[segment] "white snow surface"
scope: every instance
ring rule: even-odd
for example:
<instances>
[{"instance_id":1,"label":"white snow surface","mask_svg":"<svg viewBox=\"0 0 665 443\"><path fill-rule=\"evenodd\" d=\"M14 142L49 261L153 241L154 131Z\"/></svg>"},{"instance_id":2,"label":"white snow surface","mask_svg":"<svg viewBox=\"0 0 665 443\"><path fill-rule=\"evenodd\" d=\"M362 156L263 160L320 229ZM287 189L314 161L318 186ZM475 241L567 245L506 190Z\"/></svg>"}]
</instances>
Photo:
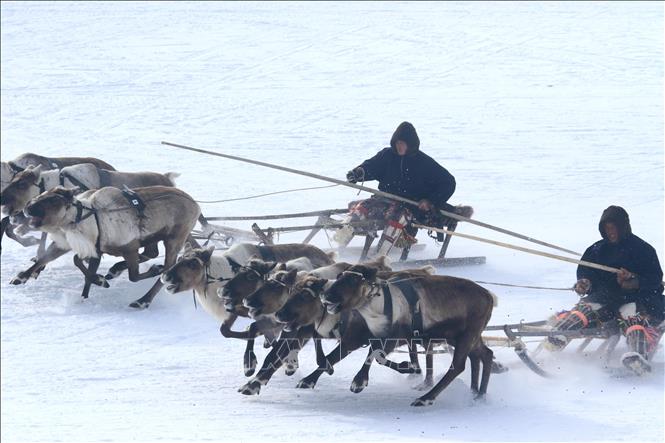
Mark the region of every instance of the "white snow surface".
<instances>
[{"instance_id":1,"label":"white snow surface","mask_svg":"<svg viewBox=\"0 0 665 443\"><path fill-rule=\"evenodd\" d=\"M653 245L663 263L663 2L445 3L441 2L259 3L221 2L43 3L2 2L1 41L2 159L6 161L28 151L51 156L97 156L125 171L180 171L178 185L199 200L225 199L326 183L294 175L163 146L163 140L265 161L338 178L388 144L395 127L406 119L417 127L423 150L451 171L459 183L451 202L473 205L476 219L581 252L600 237L596 225L603 208L616 203L629 211L634 233ZM29 265L34 251L5 239L1 269L1 441L402 441L409 440L508 441L663 441L663 349L654 356L654 372L646 377L612 378L593 354L577 355L573 345L560 354L543 354L544 363L557 377L544 380L525 367L511 349L495 348L496 355L511 371L491 377L486 402L472 401L468 369L428 408L408 406L421 393L410 388L418 382L379 366L370 371L370 385L358 395L348 388L365 355L364 349L339 363L333 376L322 376L315 390L297 390L293 386L315 366L311 344L300 355L300 369L292 378L279 371L258 397L245 397L235 390L247 381L242 372L243 341L221 338L216 321L192 303L191 294L160 293L147 311L128 308L153 282L131 284L124 274L107 289L94 287L88 300L79 299L83 281L68 255L51 264L38 279L19 287L8 285L12 276ZM553 287L573 286L575 265L462 239L454 239L448 256L487 256L486 265L441 269L437 272L478 280ZM341 207L358 196L354 190L337 187L220 204L202 204L204 213L212 216L287 213ZM490 324L543 319L576 303L572 292L487 286L500 297ZM545 248L475 226L460 224L458 231L539 249ZM451 360L447 354L434 359L437 380ZM436 246L422 232L419 240L429 246L420 258L437 254ZM305 233L282 235L279 242L300 241ZM622 339L612 364L628 349ZM256 346L259 362L266 353L259 339ZM313 243L329 246L322 233ZM116 260L104 258L102 271Z\"/></svg>"}]
</instances>

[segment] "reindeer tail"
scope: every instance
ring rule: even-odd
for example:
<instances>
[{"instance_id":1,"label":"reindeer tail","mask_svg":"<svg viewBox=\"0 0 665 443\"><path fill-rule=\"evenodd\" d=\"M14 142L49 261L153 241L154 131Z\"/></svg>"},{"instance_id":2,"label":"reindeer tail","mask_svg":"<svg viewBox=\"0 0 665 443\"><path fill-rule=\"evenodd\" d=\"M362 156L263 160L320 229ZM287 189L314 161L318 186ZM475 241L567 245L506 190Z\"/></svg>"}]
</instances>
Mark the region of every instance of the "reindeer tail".
<instances>
[{"instance_id":1,"label":"reindeer tail","mask_svg":"<svg viewBox=\"0 0 665 443\"><path fill-rule=\"evenodd\" d=\"M421 269L431 275L435 275L436 273L436 269L434 266L430 265L427 265L421 268Z\"/></svg>"},{"instance_id":2,"label":"reindeer tail","mask_svg":"<svg viewBox=\"0 0 665 443\"><path fill-rule=\"evenodd\" d=\"M171 183L173 187L174 185L175 187L175 179L181 175L180 173L174 172L168 172L164 174Z\"/></svg>"},{"instance_id":3,"label":"reindeer tail","mask_svg":"<svg viewBox=\"0 0 665 443\"><path fill-rule=\"evenodd\" d=\"M497 307L498 305L498 297L493 292L488 290L488 291L492 298L493 303L493 307Z\"/></svg>"}]
</instances>

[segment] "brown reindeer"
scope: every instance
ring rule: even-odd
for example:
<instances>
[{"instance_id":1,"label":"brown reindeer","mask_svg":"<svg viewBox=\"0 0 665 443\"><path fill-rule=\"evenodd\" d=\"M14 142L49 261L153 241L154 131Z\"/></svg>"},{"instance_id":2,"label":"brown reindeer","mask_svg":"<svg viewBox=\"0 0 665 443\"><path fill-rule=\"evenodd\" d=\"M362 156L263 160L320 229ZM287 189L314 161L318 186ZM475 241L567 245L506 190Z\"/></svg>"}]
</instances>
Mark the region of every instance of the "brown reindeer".
<instances>
[{"instance_id":1,"label":"brown reindeer","mask_svg":"<svg viewBox=\"0 0 665 443\"><path fill-rule=\"evenodd\" d=\"M170 268L176 261L177 255L184 245L200 214L200 207L188 194L176 188L161 186L153 186L134 189L135 194L129 197L119 189L106 187L74 196L77 190L57 187L34 198L26 207L24 211L32 227L52 234L54 242L31 268L19 274L11 283L18 284L23 283L33 271L67 252L70 247L82 259L90 259L89 270L82 269L86 275L86 282L82 296L86 297L92 282L100 277L96 273L102 253L117 256L122 256L128 265L130 281L138 281L160 275L163 268ZM165 248L164 266L153 265L147 272L139 272L139 247L163 241ZM131 308L147 308L163 284L159 279L144 296L130 304ZM136 209L131 200L143 202L144 207Z\"/></svg>"},{"instance_id":2,"label":"brown reindeer","mask_svg":"<svg viewBox=\"0 0 665 443\"><path fill-rule=\"evenodd\" d=\"M325 372L332 374L334 365L352 351L370 343L372 336L363 318L355 313L345 312L341 314L327 315L325 310L319 299L319 295L330 282L327 278L322 278L323 272L318 275L316 270L303 276L293 284L290 293L282 307L275 314L276 320L284 325L284 331L280 338L266 358L256 377L238 390L245 395L259 394L261 386L266 385L274 373L283 363L283 358L287 353L299 350L310 338L314 337L318 352L321 339L335 338L339 340L338 346L322 360L317 358L318 368L309 376L298 383L297 388L314 388L319 377ZM410 347L411 362L396 363L386 358L377 360L381 364L403 374L412 374L420 372L415 349ZM421 269L397 271L378 271L385 278L395 277L404 278L433 274L434 269L429 266ZM359 380L364 374L358 373L350 389L354 392L359 392L367 385ZM284 294L275 294L276 297L284 298ZM327 274L330 279L338 275ZM247 299L248 304L257 303Z\"/></svg>"},{"instance_id":3,"label":"brown reindeer","mask_svg":"<svg viewBox=\"0 0 665 443\"><path fill-rule=\"evenodd\" d=\"M491 292L469 280L446 276L425 276L414 280L406 287L378 278L376 269L358 265L346 271L323 293L322 300L329 315L355 309L365 320L374 337L390 340L381 342L382 352L390 352L398 340L412 338L417 316L420 312L420 335L429 340L444 340L455 348L451 366L442 379L428 392L413 402L413 407L432 404L437 395L444 389L464 370L467 357L471 359L472 376L471 389L482 397L486 392L492 365L492 351L483 344L481 334L490 319L496 298ZM478 388L479 362L483 363L482 379Z\"/></svg>"}]
</instances>

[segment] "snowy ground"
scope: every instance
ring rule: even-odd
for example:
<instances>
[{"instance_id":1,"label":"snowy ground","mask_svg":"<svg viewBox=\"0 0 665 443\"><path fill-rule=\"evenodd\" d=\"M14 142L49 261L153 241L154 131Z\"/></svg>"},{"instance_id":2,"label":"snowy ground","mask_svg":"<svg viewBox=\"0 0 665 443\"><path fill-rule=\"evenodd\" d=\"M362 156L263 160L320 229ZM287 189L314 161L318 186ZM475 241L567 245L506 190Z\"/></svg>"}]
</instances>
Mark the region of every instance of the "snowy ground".
<instances>
[{"instance_id":1,"label":"snowy ground","mask_svg":"<svg viewBox=\"0 0 665 443\"><path fill-rule=\"evenodd\" d=\"M579 251L598 238L597 220L604 207L618 203L630 212L634 232L653 245L663 263L663 3L314 3L1 3L2 160L30 151L51 156L90 155L105 159L121 170L180 171L179 185L199 200L225 199L323 183L287 174L163 147L162 140L245 156L343 179L345 172L387 144L394 128L404 119L415 123L423 150L444 164L457 178L458 188L451 202L474 205L475 218ZM28 264L33 252L7 242L2 253L1 441L312 440L352 440L579 441L590 440L663 441L663 350L655 356L655 373L645 378L612 379L593 356L576 356L572 349L544 359L557 378L545 381L524 367L511 350L495 350L512 371L492 377L486 403L472 402L466 372L430 408L414 409L408 403L420 394L409 387L417 383L381 367L372 368L369 388L355 396L347 388L365 353L349 357L312 392L292 388L314 365L310 348L301 355L301 370L292 378L279 372L258 397L244 397L235 390L246 381L241 369L242 342L222 339L215 321L193 305L190 294L160 294L148 311L134 311L126 306L151 284L130 284L124 276L107 289L93 288L90 300L78 300L82 280L66 255L24 287L9 286L9 279ZM576 266L465 240L454 240L449 255L486 255L487 265L438 271L477 280L557 287L572 286ZM342 207L357 194L350 189L334 188L202 207L207 215L263 214ZM539 319L575 303L574 293L492 287L501 299L491 323ZM459 226L462 232L533 246L474 226ZM450 357L438 356L434 364L440 374ZM437 252L423 235L430 256ZM303 233L279 239L300 241ZM315 243L328 246L323 235Z\"/></svg>"}]
</instances>

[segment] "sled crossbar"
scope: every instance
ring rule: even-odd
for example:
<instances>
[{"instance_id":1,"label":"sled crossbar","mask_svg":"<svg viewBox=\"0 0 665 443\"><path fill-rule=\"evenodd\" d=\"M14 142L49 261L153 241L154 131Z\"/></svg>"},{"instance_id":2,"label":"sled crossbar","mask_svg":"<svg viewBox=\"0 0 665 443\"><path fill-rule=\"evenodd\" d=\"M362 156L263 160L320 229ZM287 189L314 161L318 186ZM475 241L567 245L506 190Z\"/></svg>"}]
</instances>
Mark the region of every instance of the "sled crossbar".
<instances>
[{"instance_id":1,"label":"sled crossbar","mask_svg":"<svg viewBox=\"0 0 665 443\"><path fill-rule=\"evenodd\" d=\"M290 218L298 218L316 216L348 213L349 209L331 209L329 210L325 210L308 212L270 215L242 216L210 217L206 217L208 221L233 221L256 220L274 220Z\"/></svg>"}]
</instances>

